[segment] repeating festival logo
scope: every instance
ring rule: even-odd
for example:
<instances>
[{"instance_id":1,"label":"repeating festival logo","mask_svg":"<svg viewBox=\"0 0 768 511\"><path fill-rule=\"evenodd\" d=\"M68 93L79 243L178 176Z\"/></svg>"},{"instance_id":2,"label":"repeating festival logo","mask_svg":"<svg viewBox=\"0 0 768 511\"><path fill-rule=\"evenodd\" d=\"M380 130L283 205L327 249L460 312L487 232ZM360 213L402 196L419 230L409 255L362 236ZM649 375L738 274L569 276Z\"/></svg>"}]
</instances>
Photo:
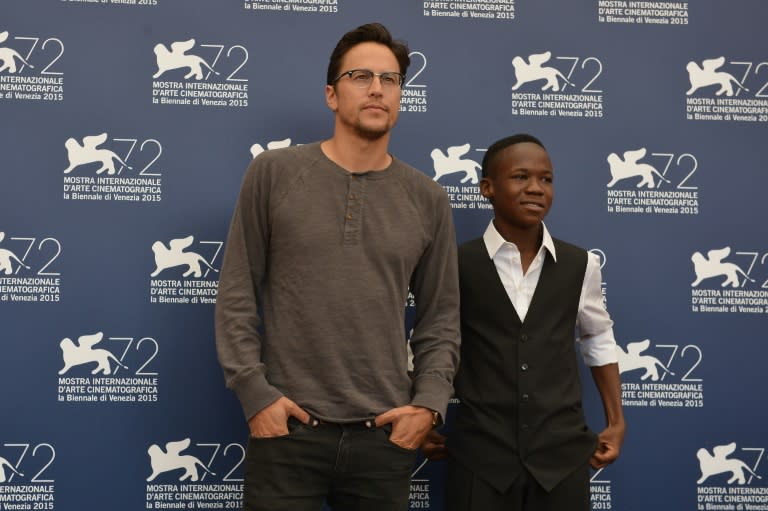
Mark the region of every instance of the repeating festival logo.
<instances>
[{"instance_id":1,"label":"repeating festival logo","mask_svg":"<svg viewBox=\"0 0 768 511\"><path fill-rule=\"evenodd\" d=\"M51 444L43 442L37 443L3 443L0 449L0 509L55 509L55 482L52 476L53 464L56 457L56 450Z\"/></svg>"},{"instance_id":2,"label":"repeating festival logo","mask_svg":"<svg viewBox=\"0 0 768 511\"><path fill-rule=\"evenodd\" d=\"M749 510L768 511L768 488L759 472L765 453L765 447L737 447L736 441L725 444L716 445L711 448L705 447L699 448L696 453L700 474L697 482L697 510L704 511L714 509Z\"/></svg>"},{"instance_id":3,"label":"repeating festival logo","mask_svg":"<svg viewBox=\"0 0 768 511\"><path fill-rule=\"evenodd\" d=\"M725 63L725 56L713 59L707 59L703 61L701 66L696 62L692 61L687 64L686 69L688 73L690 83L690 87L686 94L688 96L694 94L698 89L713 86L717 86L717 90L713 93L717 96L724 94L728 97L734 96L734 87L737 93L742 91L749 92L733 75L720 69Z\"/></svg>"},{"instance_id":4,"label":"repeating festival logo","mask_svg":"<svg viewBox=\"0 0 768 511\"><path fill-rule=\"evenodd\" d=\"M411 338L413 334L413 327L408 331L406 340L407 358L407 367L409 372L413 372L415 368L413 361L414 357L413 350L412 352ZM410 292L409 295L410 297Z\"/></svg>"},{"instance_id":5,"label":"repeating festival logo","mask_svg":"<svg viewBox=\"0 0 768 511\"><path fill-rule=\"evenodd\" d=\"M153 337L139 337L112 336L105 338L103 331L78 336L76 341L66 337L59 342L63 366L58 371L58 402L109 402L150 403L158 401L159 376L153 365L159 351L159 344Z\"/></svg>"},{"instance_id":6,"label":"repeating festival logo","mask_svg":"<svg viewBox=\"0 0 768 511\"><path fill-rule=\"evenodd\" d=\"M62 251L62 245L56 238L50 237L6 236L5 231L0 231L0 302L59 302L61 298L61 274L57 269L57 261Z\"/></svg>"},{"instance_id":7,"label":"repeating festival logo","mask_svg":"<svg viewBox=\"0 0 768 511\"><path fill-rule=\"evenodd\" d=\"M605 23L642 24L665 25L676 25L680 26L689 24L688 2L682 2L666 0L660 1L614 0L598 0L597 4L598 10L598 22Z\"/></svg>"},{"instance_id":8,"label":"repeating festival logo","mask_svg":"<svg viewBox=\"0 0 768 511\"><path fill-rule=\"evenodd\" d=\"M154 138L110 138L107 132L94 135L85 135L82 139L68 138L64 144L67 152L68 165L63 172L63 199L68 200L85 200L144 203L149 202L160 202L162 198L162 172L157 164L163 152L162 144Z\"/></svg>"},{"instance_id":9,"label":"repeating festival logo","mask_svg":"<svg viewBox=\"0 0 768 511\"><path fill-rule=\"evenodd\" d=\"M768 314L768 252L762 253L758 251L733 251L730 246L708 250L706 255L696 250L691 257L695 279L691 282L692 292L692 312L747 313ZM753 277L753 273L760 275Z\"/></svg>"},{"instance_id":10,"label":"repeating festival logo","mask_svg":"<svg viewBox=\"0 0 768 511\"><path fill-rule=\"evenodd\" d=\"M727 477L726 484L735 484L742 485L751 483L753 478L762 479L755 471L764 455L764 448L742 448L741 451L758 451L758 455L754 467L750 467L747 463L736 457L731 457L737 449L736 441L728 444L713 447L711 453L705 448L700 448L696 454L699 461L701 476L697 481L699 485L704 484L710 477L719 476Z\"/></svg>"},{"instance_id":11,"label":"repeating festival logo","mask_svg":"<svg viewBox=\"0 0 768 511\"><path fill-rule=\"evenodd\" d=\"M607 186L607 209L609 213L636 214L699 215L699 193L694 176L699 168L698 159L692 153L648 152L646 147L626 150L621 154L610 153L606 159L610 176Z\"/></svg>"},{"instance_id":12,"label":"repeating festival logo","mask_svg":"<svg viewBox=\"0 0 768 511\"><path fill-rule=\"evenodd\" d=\"M416 304L415 300L415 296L410 289L409 289L406 300L406 305L405 303L406 308L414 308Z\"/></svg>"},{"instance_id":13,"label":"repeating festival logo","mask_svg":"<svg viewBox=\"0 0 768 511\"><path fill-rule=\"evenodd\" d=\"M413 334L413 330L410 326L412 323L411 319L415 313L415 297L409 288L405 303L406 313L406 335L407 365L407 369L409 372L413 372L414 368L413 360L414 356L411 343L411 338Z\"/></svg>"},{"instance_id":14,"label":"repeating festival logo","mask_svg":"<svg viewBox=\"0 0 768 511\"><path fill-rule=\"evenodd\" d=\"M704 121L758 122L768 122L768 79L766 73L761 74L768 66L768 61L758 62L747 60L727 60L725 56L690 61L685 65L690 86L686 92L686 116L687 120Z\"/></svg>"},{"instance_id":15,"label":"repeating festival logo","mask_svg":"<svg viewBox=\"0 0 768 511\"><path fill-rule=\"evenodd\" d=\"M423 52L417 51L412 51L409 55L411 62L411 70L416 70L413 76L407 77L401 92L400 107L400 112L413 113L426 113L428 110L428 89L427 84L422 81L423 79L422 75L427 68L427 57Z\"/></svg>"},{"instance_id":16,"label":"repeating festival logo","mask_svg":"<svg viewBox=\"0 0 768 511\"><path fill-rule=\"evenodd\" d=\"M557 56L553 58L551 50L540 53L515 56L512 60L516 81L512 87L512 114L516 116L528 116L578 118L599 118L604 116L603 92L599 84L603 69L602 61L594 56Z\"/></svg>"},{"instance_id":17,"label":"repeating festival logo","mask_svg":"<svg viewBox=\"0 0 768 511\"><path fill-rule=\"evenodd\" d=\"M219 279L209 278L217 275L219 270L214 266L223 246L223 241L202 240L195 243L193 234L185 237L172 239L166 244L162 241L156 241L150 246L154 255L155 267L150 276L150 303L195 304L215 304ZM188 250L191 246L195 250Z\"/></svg>"},{"instance_id":18,"label":"repeating festival logo","mask_svg":"<svg viewBox=\"0 0 768 511\"><path fill-rule=\"evenodd\" d=\"M159 5L161 0L60 0L65 2L83 4L83 3L90 4L98 4L101 6L109 5L117 7L127 6L150 7L154 7Z\"/></svg>"},{"instance_id":19,"label":"repeating festival logo","mask_svg":"<svg viewBox=\"0 0 768 511\"><path fill-rule=\"evenodd\" d=\"M291 13L324 15L329 14L335 14L339 12L339 7L338 0L313 0L311 3L306 0L244 0L244 9L249 10L255 13L262 13L265 11Z\"/></svg>"},{"instance_id":20,"label":"repeating festival logo","mask_svg":"<svg viewBox=\"0 0 768 511\"><path fill-rule=\"evenodd\" d=\"M432 492L430 479L424 475L424 469L427 465L429 460L425 458L417 465L411 475L410 489L409 494L409 510L416 510L431 509L434 507L431 502Z\"/></svg>"},{"instance_id":21,"label":"repeating festival logo","mask_svg":"<svg viewBox=\"0 0 768 511\"><path fill-rule=\"evenodd\" d=\"M423 0L423 15L426 17L438 17L495 20L505 20L509 21L514 20L516 16L515 7L516 0L469 0L459 3L440 1L429 1Z\"/></svg>"},{"instance_id":22,"label":"repeating festival logo","mask_svg":"<svg viewBox=\"0 0 768 511\"><path fill-rule=\"evenodd\" d=\"M268 142L265 149L260 143L254 143L250 148L251 157L254 158L263 152L274 149L289 147L291 144L291 138L287 138L282 140L276 140Z\"/></svg>"},{"instance_id":23,"label":"repeating festival logo","mask_svg":"<svg viewBox=\"0 0 768 511\"><path fill-rule=\"evenodd\" d=\"M604 274L602 270L604 269L607 262L607 256L605 252L601 249L597 248L593 248L588 251L592 256L590 257L597 257L599 261L599 267L601 271L601 276L604 280ZM601 281L601 290L603 306L607 308L607 285L605 281Z\"/></svg>"},{"instance_id":24,"label":"repeating festival logo","mask_svg":"<svg viewBox=\"0 0 768 511\"><path fill-rule=\"evenodd\" d=\"M704 381L698 374L703 358L703 350L696 344L653 344L650 339L626 343L626 347L617 344L617 355L620 374L622 375L622 402L624 406L633 407L700 408L704 406Z\"/></svg>"},{"instance_id":25,"label":"repeating festival logo","mask_svg":"<svg viewBox=\"0 0 768 511\"><path fill-rule=\"evenodd\" d=\"M194 37L186 40L172 42L167 46L161 41L154 46L156 70L152 77L152 100L153 104L244 108L248 106L249 83L247 78L243 77L243 69L249 59L249 52L245 46L238 44L206 43L198 44Z\"/></svg>"},{"instance_id":26,"label":"repeating festival logo","mask_svg":"<svg viewBox=\"0 0 768 511\"><path fill-rule=\"evenodd\" d=\"M491 205L480 193L479 185L481 166L478 160L482 160L482 153L487 149L476 149L472 152L470 142L458 145L448 146L444 149L439 147L432 150L430 154L435 174L433 180L440 183L447 192L452 207L458 209L490 209Z\"/></svg>"},{"instance_id":27,"label":"repeating festival logo","mask_svg":"<svg viewBox=\"0 0 768 511\"><path fill-rule=\"evenodd\" d=\"M590 479L590 506L592 511L603 510L608 510L613 509L612 496L613 498L612 487L612 481L604 472L609 471L611 466L597 469Z\"/></svg>"},{"instance_id":28,"label":"repeating festival logo","mask_svg":"<svg viewBox=\"0 0 768 511\"><path fill-rule=\"evenodd\" d=\"M203 473L203 478L206 475L216 476L199 458L189 454L180 454L190 446L191 442L189 438L180 441L168 442L164 451L160 446L155 444L151 445L148 450L152 472L147 479L148 482L152 482L161 474L168 472L174 472L183 471L179 474L178 481L183 482L189 480L192 482L200 481L199 468Z\"/></svg>"},{"instance_id":29,"label":"repeating festival logo","mask_svg":"<svg viewBox=\"0 0 768 511\"><path fill-rule=\"evenodd\" d=\"M33 69L34 67L27 62L17 51L10 47L0 47L0 72L6 71L11 74L14 74L20 71L17 67L17 63L22 66L27 66ZM0 32L0 43L7 41L9 35L8 31Z\"/></svg>"},{"instance_id":30,"label":"repeating festival logo","mask_svg":"<svg viewBox=\"0 0 768 511\"><path fill-rule=\"evenodd\" d=\"M16 470L16 467L9 462L4 458L0 457L0 484L8 481L15 475L20 477L24 477L24 475ZM10 477L5 473L7 468L10 472Z\"/></svg>"},{"instance_id":31,"label":"repeating festival logo","mask_svg":"<svg viewBox=\"0 0 768 511\"><path fill-rule=\"evenodd\" d=\"M64 44L59 38L24 35L10 36L9 31L5 30L0 33L0 100L47 101L62 101L64 97L64 78L59 61L64 54Z\"/></svg>"},{"instance_id":32,"label":"repeating festival logo","mask_svg":"<svg viewBox=\"0 0 768 511\"><path fill-rule=\"evenodd\" d=\"M190 509L238 509L242 507L243 488L241 472L241 466L245 458L245 447L237 443L226 444L210 442L192 444L190 437L179 440L169 441L162 446L157 444L150 445L147 450L151 472L146 480L146 505L148 509L155 509L163 504Z\"/></svg>"}]
</instances>

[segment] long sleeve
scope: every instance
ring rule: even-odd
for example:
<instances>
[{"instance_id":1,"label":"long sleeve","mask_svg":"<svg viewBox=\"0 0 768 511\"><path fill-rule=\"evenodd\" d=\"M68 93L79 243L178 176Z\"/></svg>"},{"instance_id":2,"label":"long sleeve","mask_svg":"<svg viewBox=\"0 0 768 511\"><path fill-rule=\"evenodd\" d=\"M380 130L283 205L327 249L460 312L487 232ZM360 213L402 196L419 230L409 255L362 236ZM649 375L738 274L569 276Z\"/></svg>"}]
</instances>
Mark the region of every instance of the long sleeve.
<instances>
[{"instance_id":1,"label":"long sleeve","mask_svg":"<svg viewBox=\"0 0 768 511\"><path fill-rule=\"evenodd\" d=\"M258 160L254 160L245 176L231 222L220 276L215 314L216 342L219 361L223 369L227 386L237 394L247 419L280 397L281 393L269 384L266 378L266 369L261 359L262 337L259 331L262 321L259 315L259 299L267 262L269 233L268 216L269 191L265 185L266 177L258 171Z\"/></svg>"},{"instance_id":2,"label":"long sleeve","mask_svg":"<svg viewBox=\"0 0 768 511\"><path fill-rule=\"evenodd\" d=\"M435 218L434 237L422 256L411 280L411 289L415 297L416 315L411 344L414 356L413 393L411 404L436 410L445 418L447 404L453 392L453 378L458 366L459 354L459 299L457 250L451 209L445 194L440 193L434 206Z\"/></svg>"}]
</instances>

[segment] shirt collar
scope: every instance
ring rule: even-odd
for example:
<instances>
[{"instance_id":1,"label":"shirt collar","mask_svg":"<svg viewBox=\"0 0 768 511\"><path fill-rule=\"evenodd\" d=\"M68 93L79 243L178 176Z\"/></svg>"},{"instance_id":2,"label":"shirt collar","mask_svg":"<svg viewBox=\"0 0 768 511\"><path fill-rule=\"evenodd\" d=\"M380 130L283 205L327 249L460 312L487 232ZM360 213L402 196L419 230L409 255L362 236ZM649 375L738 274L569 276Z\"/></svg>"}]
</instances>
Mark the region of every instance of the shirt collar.
<instances>
[{"instance_id":1,"label":"shirt collar","mask_svg":"<svg viewBox=\"0 0 768 511\"><path fill-rule=\"evenodd\" d=\"M505 243L509 243L499 234L492 220L488 226L483 236L483 239L491 259L493 259L498 251ZM551 236L545 224L542 221L543 233L543 239L542 246L551 254L554 261L557 262L555 247Z\"/></svg>"}]
</instances>

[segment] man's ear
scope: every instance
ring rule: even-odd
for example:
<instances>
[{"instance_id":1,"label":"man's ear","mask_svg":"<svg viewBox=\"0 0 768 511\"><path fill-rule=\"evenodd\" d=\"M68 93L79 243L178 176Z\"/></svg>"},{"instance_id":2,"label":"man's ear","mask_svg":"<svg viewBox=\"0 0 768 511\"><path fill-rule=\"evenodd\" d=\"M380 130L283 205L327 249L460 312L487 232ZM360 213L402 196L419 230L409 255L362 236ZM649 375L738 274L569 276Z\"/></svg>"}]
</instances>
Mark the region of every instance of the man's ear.
<instances>
[{"instance_id":1,"label":"man's ear","mask_svg":"<svg viewBox=\"0 0 768 511\"><path fill-rule=\"evenodd\" d=\"M326 85L325 88L326 103L329 108L334 112L336 112L338 108L336 92L334 86L330 85Z\"/></svg>"}]
</instances>

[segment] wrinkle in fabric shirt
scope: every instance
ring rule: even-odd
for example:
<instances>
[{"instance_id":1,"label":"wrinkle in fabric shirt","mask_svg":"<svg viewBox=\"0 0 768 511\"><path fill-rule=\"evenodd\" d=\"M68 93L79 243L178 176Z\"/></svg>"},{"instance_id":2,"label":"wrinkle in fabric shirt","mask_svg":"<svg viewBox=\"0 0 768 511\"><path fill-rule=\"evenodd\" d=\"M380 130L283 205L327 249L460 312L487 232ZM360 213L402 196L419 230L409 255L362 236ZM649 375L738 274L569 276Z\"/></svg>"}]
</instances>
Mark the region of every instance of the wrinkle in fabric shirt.
<instances>
[{"instance_id":1,"label":"wrinkle in fabric shirt","mask_svg":"<svg viewBox=\"0 0 768 511\"><path fill-rule=\"evenodd\" d=\"M587 366L600 366L617 362L616 343L612 328L613 322L604 306L601 287L602 280L598 258L593 254L589 254L581 291L577 321L578 338L583 359ZM507 294L521 321L525 319L540 277L547 250L556 263L557 259L555 247L548 229L543 225L542 245L527 271L523 273L520 252L515 244L506 240L500 235L491 220L483 236L484 242Z\"/></svg>"}]
</instances>

